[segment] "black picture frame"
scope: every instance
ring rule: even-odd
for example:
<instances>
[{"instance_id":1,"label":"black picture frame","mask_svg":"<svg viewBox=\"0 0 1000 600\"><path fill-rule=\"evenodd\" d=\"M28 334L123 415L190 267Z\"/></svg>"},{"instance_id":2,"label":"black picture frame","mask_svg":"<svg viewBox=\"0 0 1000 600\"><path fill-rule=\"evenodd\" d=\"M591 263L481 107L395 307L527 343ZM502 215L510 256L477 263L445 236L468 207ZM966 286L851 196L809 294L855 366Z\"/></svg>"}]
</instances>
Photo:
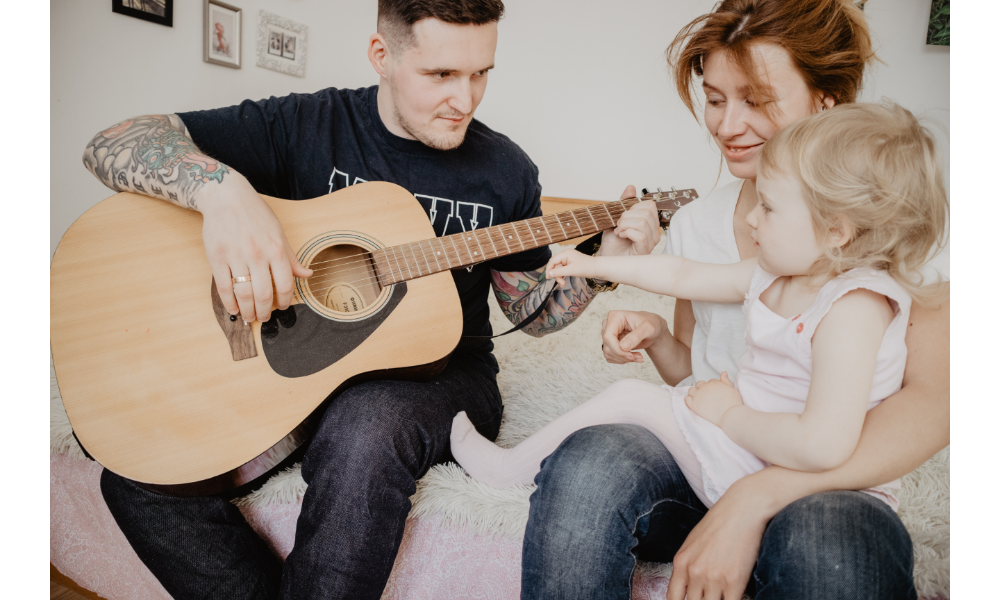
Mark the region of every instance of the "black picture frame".
<instances>
[{"instance_id":1,"label":"black picture frame","mask_svg":"<svg viewBox=\"0 0 1000 600\"><path fill-rule=\"evenodd\" d=\"M129 16L166 26L172 27L174 0L112 0L112 12ZM162 16L153 11L158 6L162 6ZM149 10L144 10L146 5L149 5ZM141 8L136 8L131 5L139 5Z\"/></svg>"}]
</instances>

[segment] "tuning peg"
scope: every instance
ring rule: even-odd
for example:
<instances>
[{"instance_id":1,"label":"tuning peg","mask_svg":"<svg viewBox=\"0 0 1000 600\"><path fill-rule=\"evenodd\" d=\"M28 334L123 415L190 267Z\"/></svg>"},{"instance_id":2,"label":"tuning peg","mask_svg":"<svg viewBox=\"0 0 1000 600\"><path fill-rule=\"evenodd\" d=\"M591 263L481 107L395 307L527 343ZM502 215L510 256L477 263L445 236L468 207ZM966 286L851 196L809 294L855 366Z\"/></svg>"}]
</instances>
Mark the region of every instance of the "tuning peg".
<instances>
[{"instance_id":1,"label":"tuning peg","mask_svg":"<svg viewBox=\"0 0 1000 600\"><path fill-rule=\"evenodd\" d=\"M649 193L647 189L643 187L641 191L643 196L648 195Z\"/></svg>"}]
</instances>

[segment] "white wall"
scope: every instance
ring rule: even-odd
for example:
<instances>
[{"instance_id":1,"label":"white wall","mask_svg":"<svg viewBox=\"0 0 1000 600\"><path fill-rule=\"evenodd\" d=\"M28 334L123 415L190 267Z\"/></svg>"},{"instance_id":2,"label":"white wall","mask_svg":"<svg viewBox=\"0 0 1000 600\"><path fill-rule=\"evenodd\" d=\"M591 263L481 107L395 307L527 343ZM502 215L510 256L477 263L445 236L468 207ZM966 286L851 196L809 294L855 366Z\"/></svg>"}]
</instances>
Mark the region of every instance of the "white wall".
<instances>
[{"instance_id":1,"label":"white wall","mask_svg":"<svg viewBox=\"0 0 1000 600\"><path fill-rule=\"evenodd\" d=\"M507 15L501 23L496 67L476 117L519 143L540 168L544 195L608 200L617 198L624 186L696 188L703 196L711 190L719 173L720 157L707 135L681 104L669 79L663 51L683 24L712 8L713 0L506 0ZM328 86L359 87L378 83L366 56L367 38L375 29L376 0L228 0L244 10L243 70L234 70L202 62L203 0L176 0L173 29L112 13L106 0L52 0L51 9L51 250L76 217L110 193L83 168L80 157L87 142L98 130L130 116L226 106L245 99L314 91ZM865 8L882 60L863 93L863 99L891 98L916 112L929 112L947 126L949 118L950 49L924 46L930 0L872 0ZM257 11L261 8L309 25L309 57L304 80L254 66L254 39ZM947 272L947 254L936 263ZM731 180L724 168L721 183Z\"/></svg>"}]
</instances>

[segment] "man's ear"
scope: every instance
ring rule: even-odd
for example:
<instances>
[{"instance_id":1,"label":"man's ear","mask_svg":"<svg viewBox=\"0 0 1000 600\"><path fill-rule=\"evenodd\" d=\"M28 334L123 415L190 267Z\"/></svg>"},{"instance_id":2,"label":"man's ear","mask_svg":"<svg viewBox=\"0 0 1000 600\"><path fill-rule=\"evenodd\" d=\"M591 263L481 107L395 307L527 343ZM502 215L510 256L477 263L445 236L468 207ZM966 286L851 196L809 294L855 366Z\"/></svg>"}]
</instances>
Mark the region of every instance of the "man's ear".
<instances>
[{"instance_id":1,"label":"man's ear","mask_svg":"<svg viewBox=\"0 0 1000 600\"><path fill-rule=\"evenodd\" d=\"M829 236L828 241L831 246L835 248L840 248L847 244L852 238L854 234L854 224L845 216L839 215L834 218L833 223L829 231Z\"/></svg>"},{"instance_id":2,"label":"man's ear","mask_svg":"<svg viewBox=\"0 0 1000 600\"><path fill-rule=\"evenodd\" d=\"M388 44L383 35L379 33L375 33L370 36L369 41L368 56L371 63L377 73L383 78L387 78L387 64L390 55Z\"/></svg>"}]
</instances>

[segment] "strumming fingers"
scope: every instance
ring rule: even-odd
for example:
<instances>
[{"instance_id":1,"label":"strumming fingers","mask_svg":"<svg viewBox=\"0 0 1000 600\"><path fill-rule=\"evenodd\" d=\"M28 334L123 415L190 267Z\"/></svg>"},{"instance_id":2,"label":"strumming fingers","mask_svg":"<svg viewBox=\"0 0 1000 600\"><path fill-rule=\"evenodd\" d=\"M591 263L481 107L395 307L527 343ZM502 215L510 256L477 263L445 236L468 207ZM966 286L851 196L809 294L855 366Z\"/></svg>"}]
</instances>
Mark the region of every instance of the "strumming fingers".
<instances>
[{"instance_id":1,"label":"strumming fingers","mask_svg":"<svg viewBox=\"0 0 1000 600\"><path fill-rule=\"evenodd\" d=\"M274 291L270 270L266 264L261 267L257 267L251 266L251 272L253 280L252 290L254 311L256 316L256 320L263 322L268 321L273 307Z\"/></svg>"},{"instance_id":2,"label":"strumming fingers","mask_svg":"<svg viewBox=\"0 0 1000 600\"><path fill-rule=\"evenodd\" d=\"M240 313L239 307L233 291L233 285L231 273L228 267L218 268L214 265L212 265L213 280L223 306L230 315L236 315Z\"/></svg>"}]
</instances>

